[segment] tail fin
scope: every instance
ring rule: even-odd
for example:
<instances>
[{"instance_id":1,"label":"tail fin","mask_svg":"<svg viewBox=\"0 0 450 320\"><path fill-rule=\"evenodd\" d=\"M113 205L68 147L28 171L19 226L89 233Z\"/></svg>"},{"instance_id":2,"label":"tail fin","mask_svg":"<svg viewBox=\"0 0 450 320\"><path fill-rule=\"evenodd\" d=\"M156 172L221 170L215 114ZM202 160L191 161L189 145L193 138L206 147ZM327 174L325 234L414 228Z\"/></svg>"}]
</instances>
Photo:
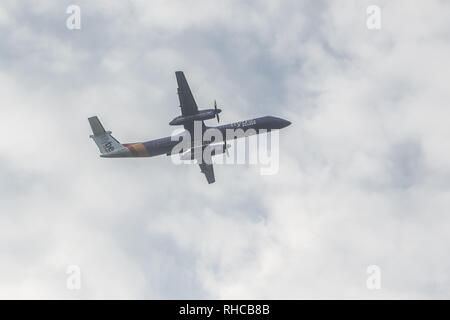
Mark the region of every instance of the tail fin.
<instances>
[{"instance_id":1,"label":"tail fin","mask_svg":"<svg viewBox=\"0 0 450 320\"><path fill-rule=\"evenodd\" d=\"M125 154L129 153L129 150L121 144L111 135L111 131L106 131L99 120L97 116L88 118L93 134L89 136L92 138L97 145L100 151L102 157L128 156Z\"/></svg>"}]
</instances>

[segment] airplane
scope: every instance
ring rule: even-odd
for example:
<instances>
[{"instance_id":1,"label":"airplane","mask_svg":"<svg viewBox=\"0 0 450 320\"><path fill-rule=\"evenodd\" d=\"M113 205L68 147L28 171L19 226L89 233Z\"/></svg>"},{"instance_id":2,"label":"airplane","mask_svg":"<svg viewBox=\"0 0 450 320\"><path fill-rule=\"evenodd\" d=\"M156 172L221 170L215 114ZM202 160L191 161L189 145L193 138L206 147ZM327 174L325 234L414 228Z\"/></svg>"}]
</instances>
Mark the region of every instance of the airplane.
<instances>
[{"instance_id":1,"label":"airplane","mask_svg":"<svg viewBox=\"0 0 450 320\"><path fill-rule=\"evenodd\" d=\"M214 127L209 127L204 124L204 120L216 118L219 123L220 121L219 114L222 110L218 108L215 100L213 109L199 110L184 74L181 70L175 72L178 88L178 94L181 111L181 115L173 119L169 124L173 126L179 125L183 125L186 130L194 137L194 122L201 122L201 127L202 133L211 128L217 129L223 136L223 147L210 155L215 155L226 152L230 145L226 143L227 138L226 134L227 130L234 130L239 127L246 130L246 136L281 129L288 126L292 123L279 117L267 116ZM142 157L151 157L164 154L169 155L173 155L172 151L179 142L170 137L166 137L154 140L143 142L121 144L111 135L112 131L106 131L96 115L88 118L93 134L89 136L91 137L97 145L100 151L100 157L109 158ZM212 163L207 163L199 161L200 170L205 176L209 184L216 182ZM186 152L183 159L194 159L194 146L187 152ZM203 149L214 141L202 141L200 145ZM243 136L233 137L235 139Z\"/></svg>"}]
</instances>

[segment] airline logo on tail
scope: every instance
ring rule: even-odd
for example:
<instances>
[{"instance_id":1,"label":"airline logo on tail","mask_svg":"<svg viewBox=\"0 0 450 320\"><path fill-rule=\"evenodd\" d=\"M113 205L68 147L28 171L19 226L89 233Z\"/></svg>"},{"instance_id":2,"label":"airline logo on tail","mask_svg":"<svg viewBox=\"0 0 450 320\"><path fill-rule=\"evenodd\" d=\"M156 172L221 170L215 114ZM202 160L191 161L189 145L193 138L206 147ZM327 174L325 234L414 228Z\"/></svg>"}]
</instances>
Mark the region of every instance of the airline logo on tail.
<instances>
[{"instance_id":1,"label":"airline logo on tail","mask_svg":"<svg viewBox=\"0 0 450 320\"><path fill-rule=\"evenodd\" d=\"M96 116L88 119L93 133L90 137L94 140L98 147L100 152L101 152L101 156L113 157L122 155L123 156L129 154L129 150L121 144L111 135L111 131L105 131L105 130L97 117Z\"/></svg>"},{"instance_id":2,"label":"airline logo on tail","mask_svg":"<svg viewBox=\"0 0 450 320\"><path fill-rule=\"evenodd\" d=\"M113 148L112 142L109 142L103 146L105 152L108 153L113 152L114 150L114 146Z\"/></svg>"}]
</instances>

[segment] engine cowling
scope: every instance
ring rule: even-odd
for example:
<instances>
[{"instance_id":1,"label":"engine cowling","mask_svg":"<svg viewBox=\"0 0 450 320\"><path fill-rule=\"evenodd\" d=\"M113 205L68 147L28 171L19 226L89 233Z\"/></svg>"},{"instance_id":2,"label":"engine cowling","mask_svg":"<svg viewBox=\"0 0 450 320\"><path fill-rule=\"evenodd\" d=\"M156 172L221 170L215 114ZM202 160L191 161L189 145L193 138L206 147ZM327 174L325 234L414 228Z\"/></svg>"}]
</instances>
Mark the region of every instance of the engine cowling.
<instances>
[{"instance_id":1,"label":"engine cowling","mask_svg":"<svg viewBox=\"0 0 450 320\"><path fill-rule=\"evenodd\" d=\"M203 147L199 147L197 148L193 148L186 152L181 155L181 160L192 160L196 159L196 156L202 156L203 158L203 153L204 149L199 149ZM227 150L231 145L229 144L219 144L215 145L210 145L202 148L210 148L212 149L210 154L213 156L225 153ZM209 154L209 152L206 153Z\"/></svg>"},{"instance_id":2,"label":"engine cowling","mask_svg":"<svg viewBox=\"0 0 450 320\"><path fill-rule=\"evenodd\" d=\"M169 121L169 125L181 125L195 121L200 121L212 119L216 117L216 113L220 113L221 111L220 109L214 110L216 109L209 109L207 110L203 110L198 113L198 114L186 116L179 116L175 118L170 122Z\"/></svg>"}]
</instances>

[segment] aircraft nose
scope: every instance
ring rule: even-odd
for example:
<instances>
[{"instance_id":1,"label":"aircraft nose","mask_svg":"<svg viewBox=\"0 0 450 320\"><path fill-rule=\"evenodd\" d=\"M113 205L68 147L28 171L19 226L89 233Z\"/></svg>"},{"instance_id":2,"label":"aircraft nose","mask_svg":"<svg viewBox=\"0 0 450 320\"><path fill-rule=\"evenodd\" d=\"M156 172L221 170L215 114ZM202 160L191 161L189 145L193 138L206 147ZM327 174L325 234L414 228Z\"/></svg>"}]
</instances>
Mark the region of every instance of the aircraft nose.
<instances>
[{"instance_id":1,"label":"aircraft nose","mask_svg":"<svg viewBox=\"0 0 450 320\"><path fill-rule=\"evenodd\" d=\"M284 128L292 124L291 123L291 122L287 120L281 119L280 118L281 122L280 120L281 124L281 128Z\"/></svg>"}]
</instances>

